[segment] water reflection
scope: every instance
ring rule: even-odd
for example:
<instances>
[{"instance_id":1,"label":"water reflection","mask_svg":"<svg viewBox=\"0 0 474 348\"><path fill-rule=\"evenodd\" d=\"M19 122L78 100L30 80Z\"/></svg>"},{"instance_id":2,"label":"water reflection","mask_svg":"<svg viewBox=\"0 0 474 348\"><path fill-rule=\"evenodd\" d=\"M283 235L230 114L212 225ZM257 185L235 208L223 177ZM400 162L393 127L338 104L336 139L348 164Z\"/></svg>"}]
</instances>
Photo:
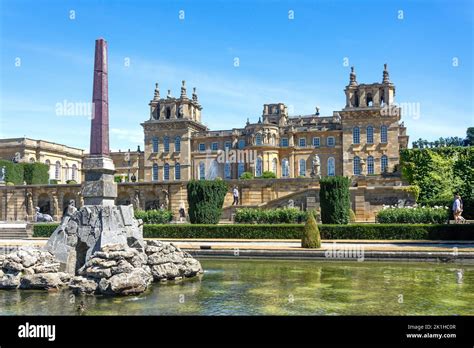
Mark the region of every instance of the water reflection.
<instances>
[{"instance_id":1,"label":"water reflection","mask_svg":"<svg viewBox=\"0 0 474 348\"><path fill-rule=\"evenodd\" d=\"M343 262L252 260L201 260L206 273L202 276L178 282L156 283L145 293L139 296L129 297L75 296L69 291L52 292L34 291L0 291L0 315L26 314L39 315L57 314L68 315L283 315L460 315L473 315L474 291L474 266L453 267L452 265L417 263ZM77 311L82 300L85 310Z\"/></svg>"}]
</instances>

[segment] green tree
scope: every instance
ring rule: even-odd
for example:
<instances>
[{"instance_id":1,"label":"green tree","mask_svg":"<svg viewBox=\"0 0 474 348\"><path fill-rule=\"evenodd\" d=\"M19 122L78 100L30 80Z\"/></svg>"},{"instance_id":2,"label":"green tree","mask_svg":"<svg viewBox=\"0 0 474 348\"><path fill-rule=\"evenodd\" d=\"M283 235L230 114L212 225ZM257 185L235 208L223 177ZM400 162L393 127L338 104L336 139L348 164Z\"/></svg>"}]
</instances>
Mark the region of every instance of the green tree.
<instances>
[{"instance_id":1,"label":"green tree","mask_svg":"<svg viewBox=\"0 0 474 348\"><path fill-rule=\"evenodd\" d=\"M321 216L322 222L326 224L345 224L349 223L350 217L350 211L351 207L349 187L350 187L350 178L339 176L334 177L325 177L320 180L320 194Z\"/></svg>"},{"instance_id":2,"label":"green tree","mask_svg":"<svg viewBox=\"0 0 474 348\"><path fill-rule=\"evenodd\" d=\"M0 168L5 167L5 182L9 182L14 184L17 185L22 185L24 180L24 176L23 167L21 164L5 160L0 160Z\"/></svg>"},{"instance_id":3,"label":"green tree","mask_svg":"<svg viewBox=\"0 0 474 348\"><path fill-rule=\"evenodd\" d=\"M301 244L302 248L321 248L321 239L320 232L313 214L308 214L308 218L304 228Z\"/></svg>"},{"instance_id":4,"label":"green tree","mask_svg":"<svg viewBox=\"0 0 474 348\"><path fill-rule=\"evenodd\" d=\"M466 135L467 145L470 146L474 146L474 127L470 127L468 128L467 129Z\"/></svg>"}]
</instances>

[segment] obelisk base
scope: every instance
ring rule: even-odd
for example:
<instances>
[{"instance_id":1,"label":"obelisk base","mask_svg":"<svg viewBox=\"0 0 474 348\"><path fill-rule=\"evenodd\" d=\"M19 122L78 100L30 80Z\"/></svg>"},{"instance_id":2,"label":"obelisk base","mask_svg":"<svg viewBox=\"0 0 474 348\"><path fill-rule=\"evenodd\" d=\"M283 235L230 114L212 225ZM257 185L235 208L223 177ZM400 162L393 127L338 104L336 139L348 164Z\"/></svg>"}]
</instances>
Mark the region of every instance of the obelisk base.
<instances>
[{"instance_id":1,"label":"obelisk base","mask_svg":"<svg viewBox=\"0 0 474 348\"><path fill-rule=\"evenodd\" d=\"M90 155L83 161L83 169L85 173L85 180L82 193L84 200L84 205L101 205L110 206L115 204L115 200L117 196L117 185L114 179L115 168L111 158L103 155Z\"/></svg>"}]
</instances>

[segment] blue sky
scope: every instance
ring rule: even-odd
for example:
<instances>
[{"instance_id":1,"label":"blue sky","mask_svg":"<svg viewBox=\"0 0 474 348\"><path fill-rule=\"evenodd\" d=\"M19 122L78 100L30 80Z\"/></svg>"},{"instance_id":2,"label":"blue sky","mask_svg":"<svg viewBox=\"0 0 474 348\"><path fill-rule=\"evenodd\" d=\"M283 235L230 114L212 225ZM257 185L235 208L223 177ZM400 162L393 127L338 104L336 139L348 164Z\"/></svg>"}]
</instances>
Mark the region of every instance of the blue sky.
<instances>
[{"instance_id":1,"label":"blue sky","mask_svg":"<svg viewBox=\"0 0 474 348\"><path fill-rule=\"evenodd\" d=\"M474 126L473 17L473 2L469 0L348 1L269 1L24 1L0 0L1 19L0 30L0 138L28 136L88 149L90 122L86 116L63 116L56 112L57 104L91 102L94 40L103 36L109 43L110 144L113 150L135 148L144 141L141 123L149 117L148 102L153 97L154 82L159 82L162 96L170 88L173 95L179 95L181 80L187 80L188 96L195 85L203 108L203 121L212 129L226 129L243 126L247 118L257 120L264 103L285 102L293 115L313 113L317 104L324 116L345 106L344 87L348 84L349 66L355 65L358 83L381 82L384 63L388 63L391 81L396 85L396 102L420 106L420 113L403 116L411 141L420 137L432 139L442 136L464 136L467 126ZM289 11L293 11L295 18L289 19ZM235 57L241 65L234 67ZM184 10L184 20L179 17Z\"/></svg>"}]
</instances>

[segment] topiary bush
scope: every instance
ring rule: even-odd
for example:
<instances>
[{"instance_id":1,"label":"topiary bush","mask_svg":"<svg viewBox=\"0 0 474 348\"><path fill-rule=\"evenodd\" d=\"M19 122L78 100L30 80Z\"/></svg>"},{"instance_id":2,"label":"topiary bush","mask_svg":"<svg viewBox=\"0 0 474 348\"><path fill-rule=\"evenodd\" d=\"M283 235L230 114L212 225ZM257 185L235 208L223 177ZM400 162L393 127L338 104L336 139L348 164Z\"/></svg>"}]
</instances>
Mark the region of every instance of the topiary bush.
<instances>
[{"instance_id":1,"label":"topiary bush","mask_svg":"<svg viewBox=\"0 0 474 348\"><path fill-rule=\"evenodd\" d=\"M259 178L265 179L269 179L276 178L276 174L274 172L270 171L265 171L261 174L263 175Z\"/></svg>"},{"instance_id":2,"label":"topiary bush","mask_svg":"<svg viewBox=\"0 0 474 348\"><path fill-rule=\"evenodd\" d=\"M302 248L321 248L321 238L319 230L315 219L313 214L308 214L308 218L303 230L303 235L301 243Z\"/></svg>"},{"instance_id":3,"label":"topiary bush","mask_svg":"<svg viewBox=\"0 0 474 348\"><path fill-rule=\"evenodd\" d=\"M219 222L222 212L222 208L224 201L224 199L228 189L227 184L221 180L190 180L187 185L187 193L189 209L188 213L191 223L196 224L216 224Z\"/></svg>"},{"instance_id":4,"label":"topiary bush","mask_svg":"<svg viewBox=\"0 0 474 348\"><path fill-rule=\"evenodd\" d=\"M78 183L76 182L78 181L74 180L70 179L72 180L67 180L66 183L67 184L73 185Z\"/></svg>"},{"instance_id":5,"label":"topiary bush","mask_svg":"<svg viewBox=\"0 0 474 348\"><path fill-rule=\"evenodd\" d=\"M135 218L137 219L141 219L142 220L144 224L164 224L168 223L172 221L173 215L171 211L167 210L150 210L144 211L140 210L136 210L134 213Z\"/></svg>"},{"instance_id":6,"label":"topiary bush","mask_svg":"<svg viewBox=\"0 0 474 348\"><path fill-rule=\"evenodd\" d=\"M250 172L244 172L240 175L239 179L244 180L249 180L254 178L252 173Z\"/></svg>"},{"instance_id":7,"label":"topiary bush","mask_svg":"<svg viewBox=\"0 0 474 348\"><path fill-rule=\"evenodd\" d=\"M36 162L34 163L21 163L23 170L24 181L29 185L49 184L49 166L42 163Z\"/></svg>"},{"instance_id":8,"label":"topiary bush","mask_svg":"<svg viewBox=\"0 0 474 348\"><path fill-rule=\"evenodd\" d=\"M263 223L268 224L291 223L302 223L307 220L308 212L302 211L297 208L285 208L269 209L247 208L238 208L236 212L234 219L235 223Z\"/></svg>"},{"instance_id":9,"label":"topiary bush","mask_svg":"<svg viewBox=\"0 0 474 348\"><path fill-rule=\"evenodd\" d=\"M409 207L401 208L394 208L386 207L376 214L376 221L380 223L404 223L415 224L419 223L428 224L441 224L446 223L449 218L449 209L446 207L419 207L413 208Z\"/></svg>"},{"instance_id":10,"label":"topiary bush","mask_svg":"<svg viewBox=\"0 0 474 348\"><path fill-rule=\"evenodd\" d=\"M348 224L350 217L349 212L351 208L349 186L350 188L350 179L346 177L338 176L326 177L320 180L320 195L321 219L324 224Z\"/></svg>"}]
</instances>

